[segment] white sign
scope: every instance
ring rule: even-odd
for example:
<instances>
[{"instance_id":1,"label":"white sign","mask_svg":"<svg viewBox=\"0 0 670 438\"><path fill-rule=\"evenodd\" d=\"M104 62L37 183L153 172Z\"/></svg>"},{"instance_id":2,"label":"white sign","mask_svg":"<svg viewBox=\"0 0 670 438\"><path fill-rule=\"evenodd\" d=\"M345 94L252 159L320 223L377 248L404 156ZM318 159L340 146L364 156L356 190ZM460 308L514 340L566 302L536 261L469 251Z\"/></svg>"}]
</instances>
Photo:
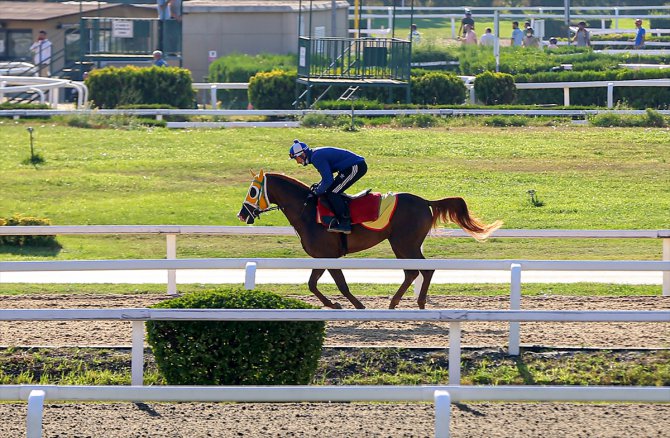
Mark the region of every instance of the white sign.
<instances>
[{"instance_id":1,"label":"white sign","mask_svg":"<svg viewBox=\"0 0 670 438\"><path fill-rule=\"evenodd\" d=\"M217 51L215 50L209 50L208 53L208 61L211 62L212 62L217 59Z\"/></svg>"},{"instance_id":2,"label":"white sign","mask_svg":"<svg viewBox=\"0 0 670 438\"><path fill-rule=\"evenodd\" d=\"M129 20L112 20L112 37L123 38L133 38L133 22Z\"/></svg>"},{"instance_id":3,"label":"white sign","mask_svg":"<svg viewBox=\"0 0 670 438\"><path fill-rule=\"evenodd\" d=\"M305 67L306 65L306 47L300 47L299 52L299 66L301 67Z\"/></svg>"}]
</instances>

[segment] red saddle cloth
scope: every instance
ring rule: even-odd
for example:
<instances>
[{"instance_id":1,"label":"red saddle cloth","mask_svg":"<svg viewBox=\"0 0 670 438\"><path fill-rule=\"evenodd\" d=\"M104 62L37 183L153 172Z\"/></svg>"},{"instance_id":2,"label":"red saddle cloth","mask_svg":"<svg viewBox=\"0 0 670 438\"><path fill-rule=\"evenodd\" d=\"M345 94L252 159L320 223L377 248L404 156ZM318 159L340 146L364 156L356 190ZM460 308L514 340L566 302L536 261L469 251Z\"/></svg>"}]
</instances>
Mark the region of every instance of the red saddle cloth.
<instances>
[{"instance_id":1,"label":"red saddle cloth","mask_svg":"<svg viewBox=\"0 0 670 438\"><path fill-rule=\"evenodd\" d=\"M370 193L362 197L351 200L349 204L352 224L358 224L376 220L379 216L380 205L382 197L381 193ZM334 213L322 203L321 196L318 201L317 212L317 223L327 224L334 215Z\"/></svg>"}]
</instances>

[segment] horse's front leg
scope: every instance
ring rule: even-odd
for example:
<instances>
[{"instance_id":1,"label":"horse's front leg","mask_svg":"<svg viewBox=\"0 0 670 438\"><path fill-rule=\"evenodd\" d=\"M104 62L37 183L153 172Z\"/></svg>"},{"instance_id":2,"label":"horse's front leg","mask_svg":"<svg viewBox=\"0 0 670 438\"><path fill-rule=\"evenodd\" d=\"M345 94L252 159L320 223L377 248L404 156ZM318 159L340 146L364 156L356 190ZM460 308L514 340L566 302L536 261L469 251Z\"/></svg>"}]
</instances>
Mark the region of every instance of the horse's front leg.
<instances>
[{"instance_id":1,"label":"horse's front leg","mask_svg":"<svg viewBox=\"0 0 670 438\"><path fill-rule=\"evenodd\" d=\"M432 270L423 270L419 273L421 273L423 280L417 302L420 309L425 309L427 298L427 294L434 271Z\"/></svg>"},{"instance_id":2,"label":"horse's front leg","mask_svg":"<svg viewBox=\"0 0 670 438\"><path fill-rule=\"evenodd\" d=\"M339 303L335 302L335 303L332 302L317 289L317 283L325 271L324 269L314 269L311 273L308 283L309 290L321 301L324 306L333 309L341 309L342 307Z\"/></svg>"},{"instance_id":3,"label":"horse's front leg","mask_svg":"<svg viewBox=\"0 0 670 438\"><path fill-rule=\"evenodd\" d=\"M405 277L404 281L401 285L398 290L394 295L389 305L389 309L395 309L400 302L403 296L407 290L419 274L419 270L404 270Z\"/></svg>"},{"instance_id":4,"label":"horse's front leg","mask_svg":"<svg viewBox=\"0 0 670 438\"><path fill-rule=\"evenodd\" d=\"M353 304L356 309L365 309L365 307L350 291L348 285L342 272L340 269L329 269L329 274L330 273L336 284L341 293Z\"/></svg>"}]
</instances>

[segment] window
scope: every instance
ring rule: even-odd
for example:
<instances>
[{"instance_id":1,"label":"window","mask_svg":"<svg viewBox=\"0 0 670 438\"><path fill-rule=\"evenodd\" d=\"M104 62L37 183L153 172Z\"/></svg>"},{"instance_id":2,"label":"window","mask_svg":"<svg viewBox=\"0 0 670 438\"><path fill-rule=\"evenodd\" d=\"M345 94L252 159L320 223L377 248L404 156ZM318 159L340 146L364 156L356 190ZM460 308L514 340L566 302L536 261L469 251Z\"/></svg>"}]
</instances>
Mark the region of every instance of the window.
<instances>
[{"instance_id":1,"label":"window","mask_svg":"<svg viewBox=\"0 0 670 438\"><path fill-rule=\"evenodd\" d=\"M33 39L31 30L8 30L6 40L6 56L11 60L26 60L30 61L31 57L30 48Z\"/></svg>"}]
</instances>

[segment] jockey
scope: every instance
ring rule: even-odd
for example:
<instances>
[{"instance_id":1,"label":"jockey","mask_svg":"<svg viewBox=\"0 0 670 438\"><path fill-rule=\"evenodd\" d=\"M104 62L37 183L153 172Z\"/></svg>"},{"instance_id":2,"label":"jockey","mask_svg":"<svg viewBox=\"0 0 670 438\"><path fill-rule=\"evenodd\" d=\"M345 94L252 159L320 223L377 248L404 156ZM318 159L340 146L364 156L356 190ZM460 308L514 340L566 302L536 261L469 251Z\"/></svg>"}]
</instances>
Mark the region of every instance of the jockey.
<instances>
[{"instance_id":1,"label":"jockey","mask_svg":"<svg viewBox=\"0 0 670 438\"><path fill-rule=\"evenodd\" d=\"M351 234L351 219L348 204L341 195L367 172L367 166L364 158L348 150L332 147L323 147L312 149L298 140L294 140L289 152L290 158L305 166L312 163L321 175L322 179L318 184L314 184L311 189L316 196L325 196L336 218L329 226L328 231ZM334 178L333 173L338 173Z\"/></svg>"}]
</instances>

